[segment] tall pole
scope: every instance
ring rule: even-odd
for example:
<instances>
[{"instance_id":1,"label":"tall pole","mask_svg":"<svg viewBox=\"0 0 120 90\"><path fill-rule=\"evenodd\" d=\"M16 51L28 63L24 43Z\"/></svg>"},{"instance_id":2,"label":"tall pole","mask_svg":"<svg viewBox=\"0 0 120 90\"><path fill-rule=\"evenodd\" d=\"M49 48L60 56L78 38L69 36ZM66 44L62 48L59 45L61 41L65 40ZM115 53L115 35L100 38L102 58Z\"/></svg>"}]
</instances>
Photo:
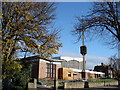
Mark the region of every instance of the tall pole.
<instances>
[{"instance_id":1,"label":"tall pole","mask_svg":"<svg viewBox=\"0 0 120 90\"><path fill-rule=\"evenodd\" d=\"M86 62L85 64L85 55L83 55L83 71L85 71L86 67L85 66ZM82 32L82 46L84 46L84 29Z\"/></svg>"},{"instance_id":2,"label":"tall pole","mask_svg":"<svg viewBox=\"0 0 120 90\"><path fill-rule=\"evenodd\" d=\"M86 65L85 56L83 53L83 69L82 73L82 77L85 81L86 76L85 78L86 74L85 76ZM84 30L82 30L82 46L84 46Z\"/></svg>"},{"instance_id":3,"label":"tall pole","mask_svg":"<svg viewBox=\"0 0 120 90\"><path fill-rule=\"evenodd\" d=\"M86 78L86 74L85 76L86 72L85 74L86 66L85 56L87 53L87 48L84 44L84 32L83 19L81 20L82 24L82 46L80 46L80 52L83 56L83 63L82 74L81 72L82 76L82 79L85 80Z\"/></svg>"},{"instance_id":4,"label":"tall pole","mask_svg":"<svg viewBox=\"0 0 120 90\"><path fill-rule=\"evenodd\" d=\"M82 46L81 47L82 50L81 50L81 53L83 55L83 70L82 70L82 79L85 80L86 77L85 70L86 70L86 61L85 62L86 46L84 45L84 26L83 26L83 19L82 19ZM83 49L82 48L83 48Z\"/></svg>"}]
</instances>

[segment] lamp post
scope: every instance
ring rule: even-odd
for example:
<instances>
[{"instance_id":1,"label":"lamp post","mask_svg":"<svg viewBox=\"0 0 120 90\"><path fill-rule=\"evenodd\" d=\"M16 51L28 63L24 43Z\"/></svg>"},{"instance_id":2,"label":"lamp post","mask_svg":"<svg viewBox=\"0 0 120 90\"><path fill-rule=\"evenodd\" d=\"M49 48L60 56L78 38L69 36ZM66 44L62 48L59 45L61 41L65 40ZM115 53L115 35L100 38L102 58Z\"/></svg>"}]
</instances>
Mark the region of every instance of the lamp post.
<instances>
[{"instance_id":1,"label":"lamp post","mask_svg":"<svg viewBox=\"0 0 120 90\"><path fill-rule=\"evenodd\" d=\"M83 56L83 66L82 75L82 79L85 80L86 76L85 69L86 71L86 65L85 56L87 53L87 48L84 44L84 29L82 28L83 29L82 32L82 46L80 48L80 52ZM83 23L83 18L82 21ZM83 28L83 25L82 26Z\"/></svg>"},{"instance_id":2,"label":"lamp post","mask_svg":"<svg viewBox=\"0 0 120 90\"><path fill-rule=\"evenodd\" d=\"M84 31L82 31L83 35L82 33L82 42L83 42L81 47L80 48L80 52L83 56L83 66L82 75L82 79L84 79L85 81L86 76L85 78L86 74L85 76L86 65L85 56L87 52L87 48L84 44Z\"/></svg>"}]
</instances>

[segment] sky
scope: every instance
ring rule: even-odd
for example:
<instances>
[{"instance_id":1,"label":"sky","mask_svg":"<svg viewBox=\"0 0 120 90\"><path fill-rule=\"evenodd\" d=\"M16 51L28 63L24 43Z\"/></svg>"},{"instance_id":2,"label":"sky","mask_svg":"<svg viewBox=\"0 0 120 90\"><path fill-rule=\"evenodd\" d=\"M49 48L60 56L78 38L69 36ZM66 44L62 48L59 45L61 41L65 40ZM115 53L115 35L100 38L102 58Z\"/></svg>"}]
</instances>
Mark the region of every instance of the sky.
<instances>
[{"instance_id":1,"label":"sky","mask_svg":"<svg viewBox=\"0 0 120 90\"><path fill-rule=\"evenodd\" d=\"M58 54L53 54L53 57L60 56L77 57L82 58L82 55L80 53L80 46L82 45L82 41L80 41L77 43L74 42L78 39L74 36L73 36L71 31L74 30L74 26L77 22L77 21L76 17L79 16L85 15L89 13L91 6L92 8L92 2L55 2L57 7L56 12L55 10L56 16L56 18L54 22L55 27L61 30L60 35L61 38L60 39L63 47L59 48ZM89 41L85 41L85 45L87 46L86 63L86 68L89 69L94 69L94 65L95 66L102 63L108 64L108 58L118 53L118 50L116 49L112 49L108 46L104 44L104 41L97 39L95 40Z\"/></svg>"},{"instance_id":2,"label":"sky","mask_svg":"<svg viewBox=\"0 0 120 90\"><path fill-rule=\"evenodd\" d=\"M57 1L57 8L55 14L56 12L56 18L55 23L54 21L56 27L61 30L60 35L61 39L60 39L63 46L64 47L61 47L57 55L52 55L55 56L65 56L74 57L78 57L82 58L82 55L80 53L80 46L82 45L80 40L78 43L75 43L76 39L76 37L72 35L71 31L74 29L74 26L76 22L76 17L79 16L86 15L89 11L92 6L92 3L90 2L60 2L58 3ZM96 40L90 41L85 41L85 45L87 46L86 65L87 69L93 69L94 66L102 63L102 62L107 64L108 62L108 58L112 56L117 53L117 49L112 49L108 46L104 44L104 41L99 41L97 38Z\"/></svg>"}]
</instances>

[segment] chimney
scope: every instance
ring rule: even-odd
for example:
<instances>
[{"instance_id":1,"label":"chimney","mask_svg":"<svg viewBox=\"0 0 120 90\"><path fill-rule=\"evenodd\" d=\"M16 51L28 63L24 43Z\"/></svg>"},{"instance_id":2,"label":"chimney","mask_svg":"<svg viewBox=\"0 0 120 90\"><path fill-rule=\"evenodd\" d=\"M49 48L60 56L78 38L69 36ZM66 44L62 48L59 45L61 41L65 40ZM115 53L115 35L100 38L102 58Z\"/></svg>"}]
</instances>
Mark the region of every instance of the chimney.
<instances>
[{"instance_id":1,"label":"chimney","mask_svg":"<svg viewBox=\"0 0 120 90\"><path fill-rule=\"evenodd\" d=\"M105 64L101 63L101 67L102 66Z\"/></svg>"}]
</instances>

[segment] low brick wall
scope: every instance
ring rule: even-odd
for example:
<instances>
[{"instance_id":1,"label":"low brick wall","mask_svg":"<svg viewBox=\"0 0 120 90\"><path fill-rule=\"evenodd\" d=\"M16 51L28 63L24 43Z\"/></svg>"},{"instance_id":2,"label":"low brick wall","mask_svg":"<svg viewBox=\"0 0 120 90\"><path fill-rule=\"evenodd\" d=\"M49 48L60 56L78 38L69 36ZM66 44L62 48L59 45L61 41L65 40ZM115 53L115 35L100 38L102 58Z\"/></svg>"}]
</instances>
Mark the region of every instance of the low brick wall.
<instances>
[{"instance_id":1,"label":"low brick wall","mask_svg":"<svg viewBox=\"0 0 120 90\"><path fill-rule=\"evenodd\" d=\"M29 82L28 85L28 90L35 89L37 88L37 80L35 78L33 82Z\"/></svg>"},{"instance_id":2,"label":"low brick wall","mask_svg":"<svg viewBox=\"0 0 120 90\"><path fill-rule=\"evenodd\" d=\"M104 82L89 82L89 88L93 87L97 87L104 86Z\"/></svg>"},{"instance_id":3,"label":"low brick wall","mask_svg":"<svg viewBox=\"0 0 120 90\"><path fill-rule=\"evenodd\" d=\"M65 82L64 84L64 88L84 88L84 82Z\"/></svg>"},{"instance_id":4,"label":"low brick wall","mask_svg":"<svg viewBox=\"0 0 120 90\"><path fill-rule=\"evenodd\" d=\"M118 85L118 81L114 81L110 82L106 82L104 83L106 87L107 86L114 85Z\"/></svg>"},{"instance_id":5,"label":"low brick wall","mask_svg":"<svg viewBox=\"0 0 120 90\"><path fill-rule=\"evenodd\" d=\"M107 86L114 85L118 85L118 81L113 81L109 82L89 82L89 87L94 87Z\"/></svg>"},{"instance_id":6,"label":"low brick wall","mask_svg":"<svg viewBox=\"0 0 120 90\"><path fill-rule=\"evenodd\" d=\"M84 88L84 86L88 86L89 88L96 87L107 86L114 85L118 85L118 81L113 81L111 82L88 82L88 85L85 85L85 82L65 82L64 84L64 88Z\"/></svg>"},{"instance_id":7,"label":"low brick wall","mask_svg":"<svg viewBox=\"0 0 120 90\"><path fill-rule=\"evenodd\" d=\"M29 81L28 85L28 89L37 88L36 85L37 84L31 83Z\"/></svg>"}]
</instances>

